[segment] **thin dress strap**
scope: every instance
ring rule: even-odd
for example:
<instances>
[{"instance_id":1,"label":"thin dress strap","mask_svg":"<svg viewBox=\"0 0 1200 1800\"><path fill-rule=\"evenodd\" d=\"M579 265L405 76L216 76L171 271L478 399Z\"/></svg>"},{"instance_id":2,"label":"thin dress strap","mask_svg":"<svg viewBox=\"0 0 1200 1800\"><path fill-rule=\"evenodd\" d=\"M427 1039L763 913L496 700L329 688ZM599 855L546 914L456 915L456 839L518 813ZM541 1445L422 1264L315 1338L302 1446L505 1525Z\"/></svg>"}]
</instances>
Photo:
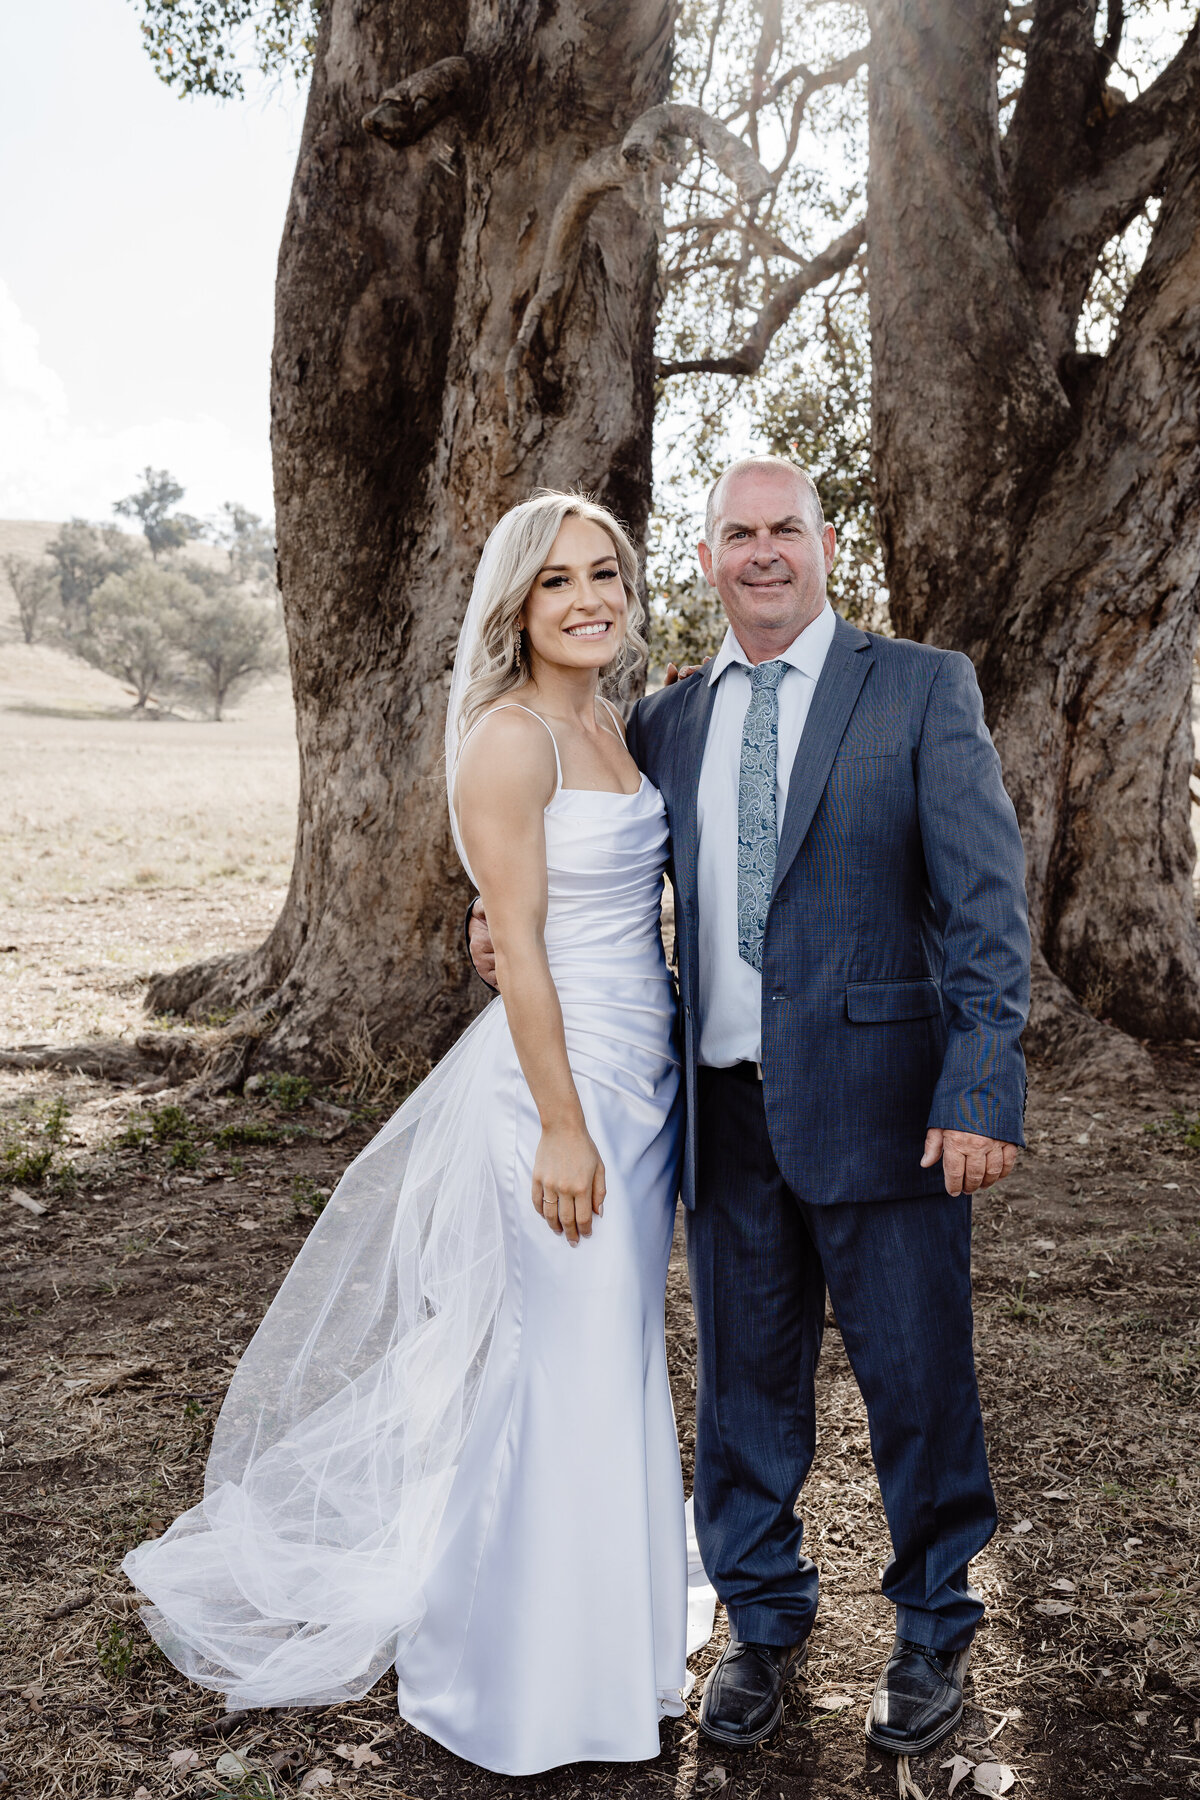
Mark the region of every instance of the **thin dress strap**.
<instances>
[{"instance_id":1,"label":"thin dress strap","mask_svg":"<svg viewBox=\"0 0 1200 1800\"><path fill-rule=\"evenodd\" d=\"M621 742L625 743L625 735L621 718L615 707L603 696L598 694L596 697L607 710L617 725L617 734Z\"/></svg>"},{"instance_id":2,"label":"thin dress strap","mask_svg":"<svg viewBox=\"0 0 1200 1800\"><path fill-rule=\"evenodd\" d=\"M550 735L554 751L557 774L557 782L556 793L562 789L563 781L561 762L556 739L552 730L546 721L532 709L519 703L514 702L491 708L477 719L463 736L458 748L459 759L466 742L479 725L499 711L515 709L524 711L539 721Z\"/></svg>"}]
</instances>

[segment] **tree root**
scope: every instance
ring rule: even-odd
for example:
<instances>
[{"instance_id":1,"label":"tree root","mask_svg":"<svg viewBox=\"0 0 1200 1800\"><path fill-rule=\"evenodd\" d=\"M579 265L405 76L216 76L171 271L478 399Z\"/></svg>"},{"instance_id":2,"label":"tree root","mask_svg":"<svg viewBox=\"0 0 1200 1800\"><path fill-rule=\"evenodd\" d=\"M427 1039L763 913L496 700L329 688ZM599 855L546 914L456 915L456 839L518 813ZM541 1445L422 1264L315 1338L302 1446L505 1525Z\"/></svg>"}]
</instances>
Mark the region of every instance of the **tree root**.
<instances>
[{"instance_id":1,"label":"tree root","mask_svg":"<svg viewBox=\"0 0 1200 1800\"><path fill-rule=\"evenodd\" d=\"M169 1014L202 1022L212 1014L226 1008L244 1008L263 998L271 989L262 972L262 945L249 952L241 951L187 964L179 968L154 974L150 977L145 991L144 1008L150 1015Z\"/></svg>"},{"instance_id":2,"label":"tree root","mask_svg":"<svg viewBox=\"0 0 1200 1800\"><path fill-rule=\"evenodd\" d=\"M25 1070L50 1070L84 1075L122 1085L134 1085L153 1080L165 1086L179 1086L200 1072L206 1049L204 1041L196 1037L157 1032L143 1034L132 1041L111 1039L64 1046L40 1045L0 1050L0 1069Z\"/></svg>"},{"instance_id":3,"label":"tree root","mask_svg":"<svg viewBox=\"0 0 1200 1800\"><path fill-rule=\"evenodd\" d=\"M1048 1065L1076 1091L1100 1094L1119 1088L1127 1094L1131 1087L1152 1092L1159 1083L1152 1059L1139 1041L1112 1025L1095 1018L1082 1007L1065 983L1051 970L1042 953L1034 951L1030 1019L1023 1041L1027 1054Z\"/></svg>"},{"instance_id":4,"label":"tree root","mask_svg":"<svg viewBox=\"0 0 1200 1800\"><path fill-rule=\"evenodd\" d=\"M211 1096L241 1089L253 1063L259 1042L277 1022L273 1013L242 1012L221 1028L184 1034L161 1031L143 1033L133 1040L103 1039L75 1045L37 1045L0 1049L0 1069L45 1070L76 1074L148 1091L187 1086L189 1097Z\"/></svg>"}]
</instances>

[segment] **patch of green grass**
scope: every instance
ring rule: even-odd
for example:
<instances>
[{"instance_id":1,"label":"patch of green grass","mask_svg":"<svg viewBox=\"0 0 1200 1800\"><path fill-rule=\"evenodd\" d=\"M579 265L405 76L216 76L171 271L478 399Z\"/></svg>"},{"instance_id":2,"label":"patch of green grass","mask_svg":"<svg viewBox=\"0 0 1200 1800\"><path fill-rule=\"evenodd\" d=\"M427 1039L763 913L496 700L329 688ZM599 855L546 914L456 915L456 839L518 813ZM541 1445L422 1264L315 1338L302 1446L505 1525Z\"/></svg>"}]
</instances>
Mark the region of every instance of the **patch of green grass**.
<instances>
[{"instance_id":1,"label":"patch of green grass","mask_svg":"<svg viewBox=\"0 0 1200 1800\"><path fill-rule=\"evenodd\" d=\"M65 1099L60 1096L51 1103L45 1113L42 1125L43 1135L56 1145L61 1144L65 1133L66 1122L69 1116L69 1110Z\"/></svg>"},{"instance_id":2,"label":"patch of green grass","mask_svg":"<svg viewBox=\"0 0 1200 1800\"><path fill-rule=\"evenodd\" d=\"M319 1187L308 1177L298 1173L292 1180L292 1201L294 1214L301 1219L317 1218L323 1210L329 1198L328 1193Z\"/></svg>"},{"instance_id":3,"label":"patch of green grass","mask_svg":"<svg viewBox=\"0 0 1200 1800\"><path fill-rule=\"evenodd\" d=\"M66 1200L74 1198L78 1193L80 1185L79 1173L73 1163L61 1162L51 1172L50 1183L57 1197Z\"/></svg>"},{"instance_id":4,"label":"patch of green grass","mask_svg":"<svg viewBox=\"0 0 1200 1800\"><path fill-rule=\"evenodd\" d=\"M1015 1296L1001 1310L1009 1317L1020 1322L1039 1323L1045 1318L1048 1308L1025 1301L1026 1281L1023 1280Z\"/></svg>"},{"instance_id":5,"label":"patch of green grass","mask_svg":"<svg viewBox=\"0 0 1200 1800\"><path fill-rule=\"evenodd\" d=\"M1200 1150L1200 1113L1189 1115L1180 1110L1174 1110L1167 1119L1153 1122L1144 1128L1148 1135L1176 1138L1186 1149Z\"/></svg>"},{"instance_id":6,"label":"patch of green grass","mask_svg":"<svg viewBox=\"0 0 1200 1800\"><path fill-rule=\"evenodd\" d=\"M167 1160L170 1168L193 1169L198 1167L202 1159L201 1152L194 1143L186 1140L177 1140L171 1145Z\"/></svg>"},{"instance_id":7,"label":"patch of green grass","mask_svg":"<svg viewBox=\"0 0 1200 1800\"><path fill-rule=\"evenodd\" d=\"M222 1149L236 1144L251 1145L274 1145L287 1140L298 1133L300 1128L293 1127L286 1130L255 1121L248 1121L224 1125L216 1132L214 1142Z\"/></svg>"},{"instance_id":8,"label":"patch of green grass","mask_svg":"<svg viewBox=\"0 0 1200 1800\"><path fill-rule=\"evenodd\" d=\"M133 1634L114 1619L109 1625L106 1633L98 1640L96 1648L97 1660L102 1672L112 1685L118 1686L128 1678L137 1659L137 1642Z\"/></svg>"},{"instance_id":9,"label":"patch of green grass","mask_svg":"<svg viewBox=\"0 0 1200 1800\"><path fill-rule=\"evenodd\" d=\"M151 1141L151 1134L149 1125L144 1116L130 1120L114 1140L118 1148L141 1149Z\"/></svg>"},{"instance_id":10,"label":"patch of green grass","mask_svg":"<svg viewBox=\"0 0 1200 1800\"><path fill-rule=\"evenodd\" d=\"M274 1125L259 1125L256 1120L246 1120L240 1125L222 1125L213 1141L222 1151L236 1143L282 1143L285 1134Z\"/></svg>"},{"instance_id":11,"label":"patch of green grass","mask_svg":"<svg viewBox=\"0 0 1200 1800\"><path fill-rule=\"evenodd\" d=\"M263 1097L271 1101L283 1111L294 1111L307 1103L313 1093L313 1083L308 1077L285 1073L264 1077L260 1091Z\"/></svg>"},{"instance_id":12,"label":"patch of green grass","mask_svg":"<svg viewBox=\"0 0 1200 1800\"><path fill-rule=\"evenodd\" d=\"M0 1129L0 1178L17 1186L38 1184L51 1173L64 1138L69 1111L65 1100L59 1097L47 1106L23 1109L16 1119Z\"/></svg>"},{"instance_id":13,"label":"patch of green grass","mask_svg":"<svg viewBox=\"0 0 1200 1800\"><path fill-rule=\"evenodd\" d=\"M188 1141L193 1137L193 1125L183 1108L174 1103L160 1108L150 1116L150 1125L154 1142L160 1145Z\"/></svg>"},{"instance_id":14,"label":"patch of green grass","mask_svg":"<svg viewBox=\"0 0 1200 1800\"><path fill-rule=\"evenodd\" d=\"M5 1144L3 1155L4 1176L9 1181L19 1186L30 1185L40 1182L51 1169L54 1158L54 1146L44 1146L37 1148L17 1143Z\"/></svg>"}]
</instances>

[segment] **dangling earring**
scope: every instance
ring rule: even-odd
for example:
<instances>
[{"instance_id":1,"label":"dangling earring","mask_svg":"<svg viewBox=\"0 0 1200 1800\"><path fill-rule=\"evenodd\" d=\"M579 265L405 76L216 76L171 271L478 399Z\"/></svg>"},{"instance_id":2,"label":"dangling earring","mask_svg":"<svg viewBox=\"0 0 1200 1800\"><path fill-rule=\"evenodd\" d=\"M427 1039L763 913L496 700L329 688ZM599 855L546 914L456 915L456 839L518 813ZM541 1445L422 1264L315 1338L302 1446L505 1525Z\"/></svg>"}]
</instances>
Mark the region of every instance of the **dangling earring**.
<instances>
[{"instance_id":1,"label":"dangling earring","mask_svg":"<svg viewBox=\"0 0 1200 1800\"><path fill-rule=\"evenodd\" d=\"M521 669L521 647L522 629L518 627L514 650L513 669L513 673L519 673Z\"/></svg>"}]
</instances>

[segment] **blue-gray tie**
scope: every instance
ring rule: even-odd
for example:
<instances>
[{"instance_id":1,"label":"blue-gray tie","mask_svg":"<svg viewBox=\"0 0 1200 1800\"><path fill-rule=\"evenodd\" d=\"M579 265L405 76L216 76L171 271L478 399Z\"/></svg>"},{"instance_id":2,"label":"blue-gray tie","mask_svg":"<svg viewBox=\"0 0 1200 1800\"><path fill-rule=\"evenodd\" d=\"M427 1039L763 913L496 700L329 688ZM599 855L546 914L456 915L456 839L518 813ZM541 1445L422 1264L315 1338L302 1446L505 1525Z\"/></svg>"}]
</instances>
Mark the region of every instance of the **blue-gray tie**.
<instances>
[{"instance_id":1,"label":"blue-gray tie","mask_svg":"<svg viewBox=\"0 0 1200 1800\"><path fill-rule=\"evenodd\" d=\"M776 793L778 726L778 686L787 665L775 659L749 669L752 693L744 721L740 767L738 819L738 943L740 957L761 973L763 937L772 888L778 845Z\"/></svg>"}]
</instances>

